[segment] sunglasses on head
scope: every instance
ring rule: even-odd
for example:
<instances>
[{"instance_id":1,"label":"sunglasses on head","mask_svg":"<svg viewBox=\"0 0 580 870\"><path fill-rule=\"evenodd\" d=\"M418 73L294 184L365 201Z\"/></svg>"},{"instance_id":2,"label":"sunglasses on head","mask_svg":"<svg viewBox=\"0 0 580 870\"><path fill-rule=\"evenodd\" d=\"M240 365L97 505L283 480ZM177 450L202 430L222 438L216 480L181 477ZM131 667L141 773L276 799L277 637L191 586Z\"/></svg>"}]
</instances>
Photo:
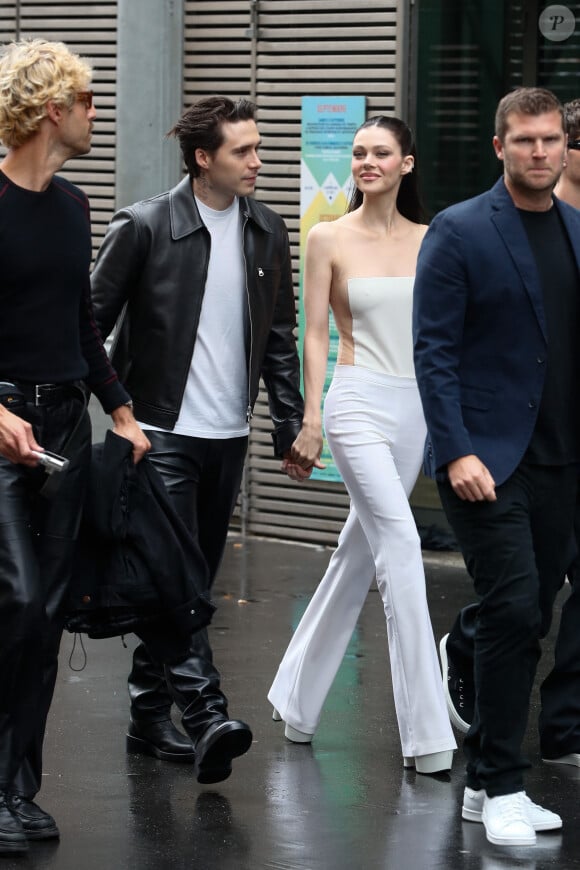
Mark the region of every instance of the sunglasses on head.
<instances>
[{"instance_id":1,"label":"sunglasses on head","mask_svg":"<svg viewBox=\"0 0 580 870\"><path fill-rule=\"evenodd\" d=\"M75 101L83 102L87 110L91 109L93 105L93 97L94 93L93 90L88 90L86 91L78 91L75 96Z\"/></svg>"}]
</instances>

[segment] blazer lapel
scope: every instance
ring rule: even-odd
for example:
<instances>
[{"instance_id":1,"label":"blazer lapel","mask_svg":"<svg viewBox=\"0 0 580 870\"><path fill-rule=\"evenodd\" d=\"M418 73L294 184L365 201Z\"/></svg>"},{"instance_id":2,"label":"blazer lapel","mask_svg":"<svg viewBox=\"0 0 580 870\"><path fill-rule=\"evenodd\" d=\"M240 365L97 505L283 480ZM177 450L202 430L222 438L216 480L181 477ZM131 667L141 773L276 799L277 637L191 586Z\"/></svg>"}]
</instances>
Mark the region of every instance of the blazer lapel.
<instances>
[{"instance_id":1,"label":"blazer lapel","mask_svg":"<svg viewBox=\"0 0 580 870\"><path fill-rule=\"evenodd\" d=\"M501 178L492 189L492 210L491 219L495 226L510 257L519 273L537 318L544 337L547 342L547 327L544 310L542 290L536 265L535 258L522 222L515 206Z\"/></svg>"}]
</instances>

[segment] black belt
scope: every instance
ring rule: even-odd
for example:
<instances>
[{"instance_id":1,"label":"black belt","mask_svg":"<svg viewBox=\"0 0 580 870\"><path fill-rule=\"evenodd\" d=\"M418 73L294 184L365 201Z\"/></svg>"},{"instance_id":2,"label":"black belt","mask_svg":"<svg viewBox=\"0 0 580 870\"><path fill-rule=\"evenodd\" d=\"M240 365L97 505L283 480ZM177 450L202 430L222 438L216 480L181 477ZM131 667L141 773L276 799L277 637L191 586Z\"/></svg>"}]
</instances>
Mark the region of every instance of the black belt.
<instances>
[{"instance_id":1,"label":"black belt","mask_svg":"<svg viewBox=\"0 0 580 870\"><path fill-rule=\"evenodd\" d=\"M48 405L58 404L73 396L79 396L79 386L73 383L65 384L56 384L50 383L34 384L0 380L0 382L4 388L3 392L5 393L7 388L14 387L15 394L15 398L22 396L26 401L31 403L38 407ZM9 399L5 403L9 407Z\"/></svg>"}]
</instances>

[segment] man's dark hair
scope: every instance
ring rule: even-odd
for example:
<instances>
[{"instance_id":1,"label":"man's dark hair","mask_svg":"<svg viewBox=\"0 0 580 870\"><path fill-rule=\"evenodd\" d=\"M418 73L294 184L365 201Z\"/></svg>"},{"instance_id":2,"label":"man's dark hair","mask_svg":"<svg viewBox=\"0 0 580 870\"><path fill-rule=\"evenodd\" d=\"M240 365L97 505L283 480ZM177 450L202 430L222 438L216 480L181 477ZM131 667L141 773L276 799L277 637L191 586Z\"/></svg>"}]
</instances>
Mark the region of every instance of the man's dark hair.
<instances>
[{"instance_id":1,"label":"man's dark hair","mask_svg":"<svg viewBox=\"0 0 580 870\"><path fill-rule=\"evenodd\" d=\"M200 169L195 158L195 151L199 148L214 154L224 142L223 123L250 120L255 120L256 110L255 104L245 98L234 101L226 97L213 96L201 99L184 111L183 115L167 135L175 135L179 142L185 164L191 178L199 177Z\"/></svg>"},{"instance_id":2,"label":"man's dark hair","mask_svg":"<svg viewBox=\"0 0 580 870\"><path fill-rule=\"evenodd\" d=\"M509 93L500 100L495 114L495 134L502 143L504 141L508 126L507 116L511 113L517 113L534 116L556 111L560 113L562 120L562 127L565 132L564 111L559 99L549 90L536 87L520 87Z\"/></svg>"},{"instance_id":3,"label":"man's dark hair","mask_svg":"<svg viewBox=\"0 0 580 870\"><path fill-rule=\"evenodd\" d=\"M576 99L569 102L565 103L563 107L564 111L564 118L566 130L568 134L569 140L575 140L580 138L580 99Z\"/></svg>"}]
</instances>

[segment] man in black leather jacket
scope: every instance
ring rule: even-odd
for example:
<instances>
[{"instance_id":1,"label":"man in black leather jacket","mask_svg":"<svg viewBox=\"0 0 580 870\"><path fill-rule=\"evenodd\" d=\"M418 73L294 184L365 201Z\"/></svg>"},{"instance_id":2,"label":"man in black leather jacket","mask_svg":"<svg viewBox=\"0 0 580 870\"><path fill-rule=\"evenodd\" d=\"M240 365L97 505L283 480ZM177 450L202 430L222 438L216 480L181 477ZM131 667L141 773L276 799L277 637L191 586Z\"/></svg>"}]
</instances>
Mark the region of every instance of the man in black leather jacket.
<instances>
[{"instance_id":1,"label":"man in black leather jacket","mask_svg":"<svg viewBox=\"0 0 580 870\"><path fill-rule=\"evenodd\" d=\"M261 164L254 104L210 96L187 109L172 132L178 138L189 175L172 190L119 211L111 223L96 262L92 280L94 310L101 333L107 336L120 316L112 361L133 398L135 415L152 443L150 458L161 473L177 510L199 543L207 565L206 581L211 589L223 553L229 523L238 494L247 447L249 424L262 375L268 392L275 454L283 459L283 467L294 480L309 476L288 462L288 451L300 428L304 404L299 391L299 364L294 336L295 312L288 233L281 217L251 198ZM127 740L128 749L167 760L195 762L198 782L218 782L230 776L232 759L248 751L253 737L247 724L230 718L205 628L193 635L189 656L177 665L156 663L143 643L136 648L129 683L131 718ZM178 704L188 740L170 723L171 700Z\"/></svg>"}]
</instances>

